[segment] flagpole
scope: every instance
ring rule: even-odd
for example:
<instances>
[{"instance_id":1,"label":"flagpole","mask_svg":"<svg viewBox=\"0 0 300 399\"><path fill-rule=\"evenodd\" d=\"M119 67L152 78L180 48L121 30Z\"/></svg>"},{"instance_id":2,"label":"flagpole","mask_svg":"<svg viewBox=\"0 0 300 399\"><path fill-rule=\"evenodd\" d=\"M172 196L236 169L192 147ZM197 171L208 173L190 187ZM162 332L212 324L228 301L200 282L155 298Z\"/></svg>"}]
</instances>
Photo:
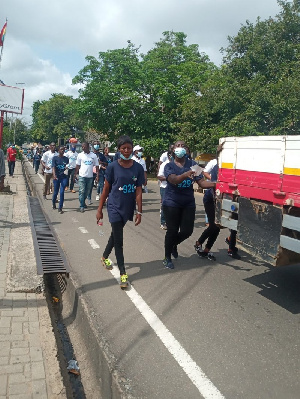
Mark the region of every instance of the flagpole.
<instances>
[{"instance_id":1,"label":"flagpole","mask_svg":"<svg viewBox=\"0 0 300 399\"><path fill-rule=\"evenodd\" d=\"M0 61L0 69L1 67L2 58L4 46L4 41L3 39L1 48ZM6 22L5 23L7 29L7 17L6 19Z\"/></svg>"}]
</instances>

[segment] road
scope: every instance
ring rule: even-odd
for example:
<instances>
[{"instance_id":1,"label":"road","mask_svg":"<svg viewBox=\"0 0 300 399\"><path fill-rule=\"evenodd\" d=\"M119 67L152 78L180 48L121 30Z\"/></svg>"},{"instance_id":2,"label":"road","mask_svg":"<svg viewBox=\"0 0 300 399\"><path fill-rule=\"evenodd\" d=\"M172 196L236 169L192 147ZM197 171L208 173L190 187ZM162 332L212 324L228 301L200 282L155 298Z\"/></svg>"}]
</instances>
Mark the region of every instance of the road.
<instances>
[{"instance_id":1,"label":"road","mask_svg":"<svg viewBox=\"0 0 300 399\"><path fill-rule=\"evenodd\" d=\"M81 288L92 307L96 321L118 363L128 379L134 396L141 398L181 398L274 399L295 399L300 397L299 376L300 347L299 343L300 303L299 287L300 279L300 265L278 268L274 268L240 251L241 261L227 257L227 247L224 241L229 230L222 230L213 249L217 262L199 258L192 247L204 228L204 213L201 194L195 193L197 205L195 229L192 236L179 246L179 258L174 260L175 270L167 270L162 266L164 233L159 227L159 190L156 182L149 181L149 193L143 195L143 209L142 224L136 227L130 222L125 227L124 254L132 289L125 292L120 289L115 278L118 272L105 270L99 263L110 232L110 228L105 211L103 227L97 226L95 217L97 206L95 201L82 215L79 211L78 194L66 193L64 212L62 216L52 209L50 200L44 201L43 206L52 223ZM32 179L41 197L43 183L39 175L34 175L32 170ZM114 253L110 258L115 261Z\"/></svg>"}]
</instances>

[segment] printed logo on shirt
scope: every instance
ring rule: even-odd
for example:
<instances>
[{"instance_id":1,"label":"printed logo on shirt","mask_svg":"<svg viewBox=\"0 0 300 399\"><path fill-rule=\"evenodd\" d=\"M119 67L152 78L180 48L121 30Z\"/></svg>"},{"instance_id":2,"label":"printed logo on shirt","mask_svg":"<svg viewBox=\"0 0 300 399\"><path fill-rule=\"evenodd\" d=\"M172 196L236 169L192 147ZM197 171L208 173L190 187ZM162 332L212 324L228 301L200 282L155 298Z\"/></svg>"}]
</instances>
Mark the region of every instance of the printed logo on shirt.
<instances>
[{"instance_id":1,"label":"printed logo on shirt","mask_svg":"<svg viewBox=\"0 0 300 399\"><path fill-rule=\"evenodd\" d=\"M180 188L189 188L191 186L192 182L192 180L188 179L183 180L180 184L178 184L179 189Z\"/></svg>"},{"instance_id":2,"label":"printed logo on shirt","mask_svg":"<svg viewBox=\"0 0 300 399\"><path fill-rule=\"evenodd\" d=\"M132 179L133 181L137 181L137 177L133 176Z\"/></svg>"},{"instance_id":3,"label":"printed logo on shirt","mask_svg":"<svg viewBox=\"0 0 300 399\"><path fill-rule=\"evenodd\" d=\"M93 164L93 160L85 160L84 163L86 165L92 165Z\"/></svg>"},{"instance_id":4,"label":"printed logo on shirt","mask_svg":"<svg viewBox=\"0 0 300 399\"><path fill-rule=\"evenodd\" d=\"M62 164L64 165L56 165L57 168L61 170L64 170L65 169L65 165L67 164Z\"/></svg>"},{"instance_id":5,"label":"printed logo on shirt","mask_svg":"<svg viewBox=\"0 0 300 399\"><path fill-rule=\"evenodd\" d=\"M123 191L124 194L134 193L136 189L136 188L134 184L126 184L121 187L119 187L119 191Z\"/></svg>"}]
</instances>

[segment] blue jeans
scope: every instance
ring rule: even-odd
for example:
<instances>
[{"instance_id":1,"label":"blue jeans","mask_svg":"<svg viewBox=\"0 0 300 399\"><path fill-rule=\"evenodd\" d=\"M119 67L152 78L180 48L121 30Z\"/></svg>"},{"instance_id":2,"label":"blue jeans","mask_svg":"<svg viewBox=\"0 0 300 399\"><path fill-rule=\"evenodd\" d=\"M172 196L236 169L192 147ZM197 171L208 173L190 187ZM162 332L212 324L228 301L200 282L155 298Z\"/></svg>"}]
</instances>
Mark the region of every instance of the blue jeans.
<instances>
[{"instance_id":1,"label":"blue jeans","mask_svg":"<svg viewBox=\"0 0 300 399\"><path fill-rule=\"evenodd\" d=\"M60 197L59 204L59 208L63 208L64 198L65 187L67 186L68 182L68 178L65 174L64 177L56 179L53 179L53 184L54 190L52 198L52 202L55 206L58 193L60 190Z\"/></svg>"},{"instance_id":2,"label":"blue jeans","mask_svg":"<svg viewBox=\"0 0 300 399\"><path fill-rule=\"evenodd\" d=\"M165 226L166 222L162 206L163 199L164 201L165 191L167 189L160 187L161 204L160 215L160 224Z\"/></svg>"},{"instance_id":3,"label":"blue jeans","mask_svg":"<svg viewBox=\"0 0 300 399\"><path fill-rule=\"evenodd\" d=\"M100 195L101 195L103 190L104 184L104 182L105 176L103 172L101 172L100 171L98 179L99 178L97 189L97 194Z\"/></svg>"},{"instance_id":4,"label":"blue jeans","mask_svg":"<svg viewBox=\"0 0 300 399\"><path fill-rule=\"evenodd\" d=\"M78 181L79 187L79 198L80 208L84 208L86 206L85 201L89 193L91 192L93 184L93 177L90 178L79 176L79 183Z\"/></svg>"}]
</instances>

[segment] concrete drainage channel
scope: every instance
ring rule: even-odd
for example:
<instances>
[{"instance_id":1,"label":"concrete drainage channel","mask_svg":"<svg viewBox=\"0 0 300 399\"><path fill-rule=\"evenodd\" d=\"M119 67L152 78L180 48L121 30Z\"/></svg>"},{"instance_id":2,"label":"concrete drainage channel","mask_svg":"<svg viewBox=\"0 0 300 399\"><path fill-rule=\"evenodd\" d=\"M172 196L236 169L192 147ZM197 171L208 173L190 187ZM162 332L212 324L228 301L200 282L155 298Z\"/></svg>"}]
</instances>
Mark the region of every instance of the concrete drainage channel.
<instances>
[{"instance_id":1,"label":"concrete drainage channel","mask_svg":"<svg viewBox=\"0 0 300 399\"><path fill-rule=\"evenodd\" d=\"M27 187L28 197L28 205L38 268L38 274L43 274L47 302L58 349L58 358L68 398L82 399L87 398L109 398L114 399L134 397L129 382L118 368L116 360L111 352L107 343L93 317L94 313L85 298L78 283L69 271L68 263L46 216L37 197L31 197L32 193L36 195L34 184L31 180L25 163L23 163L23 171ZM81 375L70 374L67 369L68 363L72 359L78 359Z\"/></svg>"},{"instance_id":2,"label":"concrete drainage channel","mask_svg":"<svg viewBox=\"0 0 300 399\"><path fill-rule=\"evenodd\" d=\"M33 190L33 186L24 163L23 164L23 172L25 179L28 194L27 201L35 253L37 266L37 271L39 275L43 275L44 291L46 299L48 305L49 313L58 349L58 357L61 373L68 398L83 399L86 397L80 376L73 373L69 373L67 369L69 360L76 360L73 348L68 332L64 325L62 313L62 295L67 286L66 280L69 270L66 260L63 255L62 251L57 244L57 240L50 227L39 202L38 198L31 196Z\"/></svg>"}]
</instances>

